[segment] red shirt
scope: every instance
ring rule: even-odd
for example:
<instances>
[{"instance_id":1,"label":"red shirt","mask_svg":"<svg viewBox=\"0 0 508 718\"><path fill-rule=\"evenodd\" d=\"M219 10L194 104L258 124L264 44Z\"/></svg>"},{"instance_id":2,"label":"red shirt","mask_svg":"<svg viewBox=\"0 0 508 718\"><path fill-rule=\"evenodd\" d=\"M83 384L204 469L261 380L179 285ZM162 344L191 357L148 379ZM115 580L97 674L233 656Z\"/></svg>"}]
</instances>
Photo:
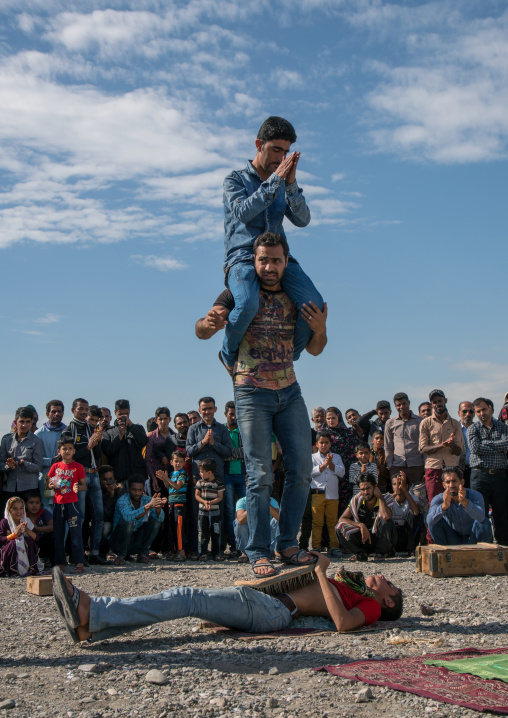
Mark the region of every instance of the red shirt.
<instances>
[{"instance_id":1,"label":"red shirt","mask_svg":"<svg viewBox=\"0 0 508 718\"><path fill-rule=\"evenodd\" d=\"M346 585L338 582L328 577L329 582L336 587L347 611L355 607L359 608L365 616L365 626L374 623L381 617L381 608L377 600L368 597L362 596Z\"/></svg>"},{"instance_id":2,"label":"red shirt","mask_svg":"<svg viewBox=\"0 0 508 718\"><path fill-rule=\"evenodd\" d=\"M78 486L79 480L86 477L83 465L74 461L68 464L61 462L56 463L51 466L47 477L60 480L60 487L55 490L55 494L53 502L57 504L66 504L78 501Z\"/></svg>"}]
</instances>

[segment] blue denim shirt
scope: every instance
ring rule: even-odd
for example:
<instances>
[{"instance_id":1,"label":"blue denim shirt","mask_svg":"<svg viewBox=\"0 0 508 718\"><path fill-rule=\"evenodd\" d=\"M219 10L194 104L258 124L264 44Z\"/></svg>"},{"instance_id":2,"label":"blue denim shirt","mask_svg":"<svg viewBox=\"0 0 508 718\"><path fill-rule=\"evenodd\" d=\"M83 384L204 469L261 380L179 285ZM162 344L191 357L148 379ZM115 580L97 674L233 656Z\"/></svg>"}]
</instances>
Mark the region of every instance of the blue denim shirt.
<instances>
[{"instance_id":1,"label":"blue denim shirt","mask_svg":"<svg viewBox=\"0 0 508 718\"><path fill-rule=\"evenodd\" d=\"M260 178L250 160L244 170L230 172L224 180L224 193L223 197L225 232L225 252L224 267L225 271L238 262L251 260L253 255L253 243L260 234L270 231L285 236L283 221L285 215L295 226L304 227L310 223L310 213L303 194L296 181L290 185L286 185L285 181L274 172L265 182Z\"/></svg>"},{"instance_id":2,"label":"blue denim shirt","mask_svg":"<svg viewBox=\"0 0 508 718\"><path fill-rule=\"evenodd\" d=\"M115 507L113 526L113 531L121 519L126 522L134 522L133 530L136 531L142 526L145 515L143 507L152 499L144 493L141 497L140 507L134 509L129 493L126 493L119 497ZM156 510L152 508L148 514L161 523L164 521L164 512L162 509L158 516Z\"/></svg>"},{"instance_id":3,"label":"blue denim shirt","mask_svg":"<svg viewBox=\"0 0 508 718\"><path fill-rule=\"evenodd\" d=\"M427 518L428 526L432 526L443 518L457 534L464 537L470 535L475 520L481 523L486 519L484 501L482 495L474 490L466 489L466 497L468 500L468 504L465 508L459 503L452 502L446 511L442 510L443 492L432 499Z\"/></svg>"}]
</instances>

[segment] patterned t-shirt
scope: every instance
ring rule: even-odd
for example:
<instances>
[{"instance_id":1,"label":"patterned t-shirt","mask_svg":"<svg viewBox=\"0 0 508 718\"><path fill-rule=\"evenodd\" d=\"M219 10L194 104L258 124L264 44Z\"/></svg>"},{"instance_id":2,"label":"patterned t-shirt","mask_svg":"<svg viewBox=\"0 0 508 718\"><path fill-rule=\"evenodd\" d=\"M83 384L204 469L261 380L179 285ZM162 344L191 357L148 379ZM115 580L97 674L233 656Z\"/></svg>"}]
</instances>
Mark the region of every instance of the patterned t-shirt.
<instances>
[{"instance_id":1,"label":"patterned t-shirt","mask_svg":"<svg viewBox=\"0 0 508 718\"><path fill-rule=\"evenodd\" d=\"M275 390L279 390L293 384L296 380L293 365L294 335L297 313L295 305L283 291L272 292L262 288L259 298L259 310L247 330L240 344L238 358L234 370L234 386L253 386Z\"/></svg>"},{"instance_id":2,"label":"patterned t-shirt","mask_svg":"<svg viewBox=\"0 0 508 718\"><path fill-rule=\"evenodd\" d=\"M211 481L199 479L196 484L196 489L200 491L201 498L206 501L211 501L217 499L219 495L219 492L224 491L224 485L219 480L215 479ZM220 514L220 504L212 504L209 512L206 511L204 504L199 503L199 513L208 513L211 515Z\"/></svg>"},{"instance_id":3,"label":"patterned t-shirt","mask_svg":"<svg viewBox=\"0 0 508 718\"><path fill-rule=\"evenodd\" d=\"M78 501L78 486L79 480L86 477L84 469L82 465L74 461L66 464L62 461L52 465L48 473L48 478L56 478L59 482L59 487L55 490L55 494L53 502L57 504L61 504L72 503Z\"/></svg>"}]
</instances>

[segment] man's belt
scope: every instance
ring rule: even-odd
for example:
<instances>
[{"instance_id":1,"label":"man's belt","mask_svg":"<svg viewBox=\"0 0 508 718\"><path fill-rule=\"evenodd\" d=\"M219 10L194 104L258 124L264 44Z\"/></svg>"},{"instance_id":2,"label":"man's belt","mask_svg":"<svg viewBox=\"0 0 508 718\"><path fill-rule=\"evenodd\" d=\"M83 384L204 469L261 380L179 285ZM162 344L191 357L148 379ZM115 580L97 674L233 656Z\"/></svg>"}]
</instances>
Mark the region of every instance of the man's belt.
<instances>
[{"instance_id":1,"label":"man's belt","mask_svg":"<svg viewBox=\"0 0 508 718\"><path fill-rule=\"evenodd\" d=\"M97 473L98 469L96 468L85 468L85 473L86 473L90 474Z\"/></svg>"},{"instance_id":2,"label":"man's belt","mask_svg":"<svg viewBox=\"0 0 508 718\"><path fill-rule=\"evenodd\" d=\"M326 490L325 489L321 489L313 488L312 490L311 488L311 493L314 494L325 494L326 492Z\"/></svg>"},{"instance_id":3,"label":"man's belt","mask_svg":"<svg viewBox=\"0 0 508 718\"><path fill-rule=\"evenodd\" d=\"M491 475L493 475L501 473L506 473L506 468L504 469L488 469L482 470Z\"/></svg>"},{"instance_id":4,"label":"man's belt","mask_svg":"<svg viewBox=\"0 0 508 718\"><path fill-rule=\"evenodd\" d=\"M296 604L289 595L285 594L277 594L273 596L282 603L290 612L293 619L299 618L300 613Z\"/></svg>"}]
</instances>

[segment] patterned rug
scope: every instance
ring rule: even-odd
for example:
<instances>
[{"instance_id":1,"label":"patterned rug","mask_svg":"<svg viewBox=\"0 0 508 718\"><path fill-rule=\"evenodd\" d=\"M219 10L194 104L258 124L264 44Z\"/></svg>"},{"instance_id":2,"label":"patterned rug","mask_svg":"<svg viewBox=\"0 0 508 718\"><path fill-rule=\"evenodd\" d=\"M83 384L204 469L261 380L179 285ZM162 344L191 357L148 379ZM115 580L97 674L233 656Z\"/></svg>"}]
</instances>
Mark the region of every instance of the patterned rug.
<instances>
[{"instance_id":1,"label":"patterned rug","mask_svg":"<svg viewBox=\"0 0 508 718\"><path fill-rule=\"evenodd\" d=\"M367 660L336 666L325 666L315 670L327 671L331 674L373 685L385 686L395 690L413 693L420 696L482 712L487 711L504 715L508 715L508 684L497 680L486 680L470 674L458 674L441 667L425 665L425 661L433 659L446 661L461 658L472 658L488 654L508 654L508 648L481 650L471 648L414 657L405 657L401 659Z\"/></svg>"}]
</instances>

